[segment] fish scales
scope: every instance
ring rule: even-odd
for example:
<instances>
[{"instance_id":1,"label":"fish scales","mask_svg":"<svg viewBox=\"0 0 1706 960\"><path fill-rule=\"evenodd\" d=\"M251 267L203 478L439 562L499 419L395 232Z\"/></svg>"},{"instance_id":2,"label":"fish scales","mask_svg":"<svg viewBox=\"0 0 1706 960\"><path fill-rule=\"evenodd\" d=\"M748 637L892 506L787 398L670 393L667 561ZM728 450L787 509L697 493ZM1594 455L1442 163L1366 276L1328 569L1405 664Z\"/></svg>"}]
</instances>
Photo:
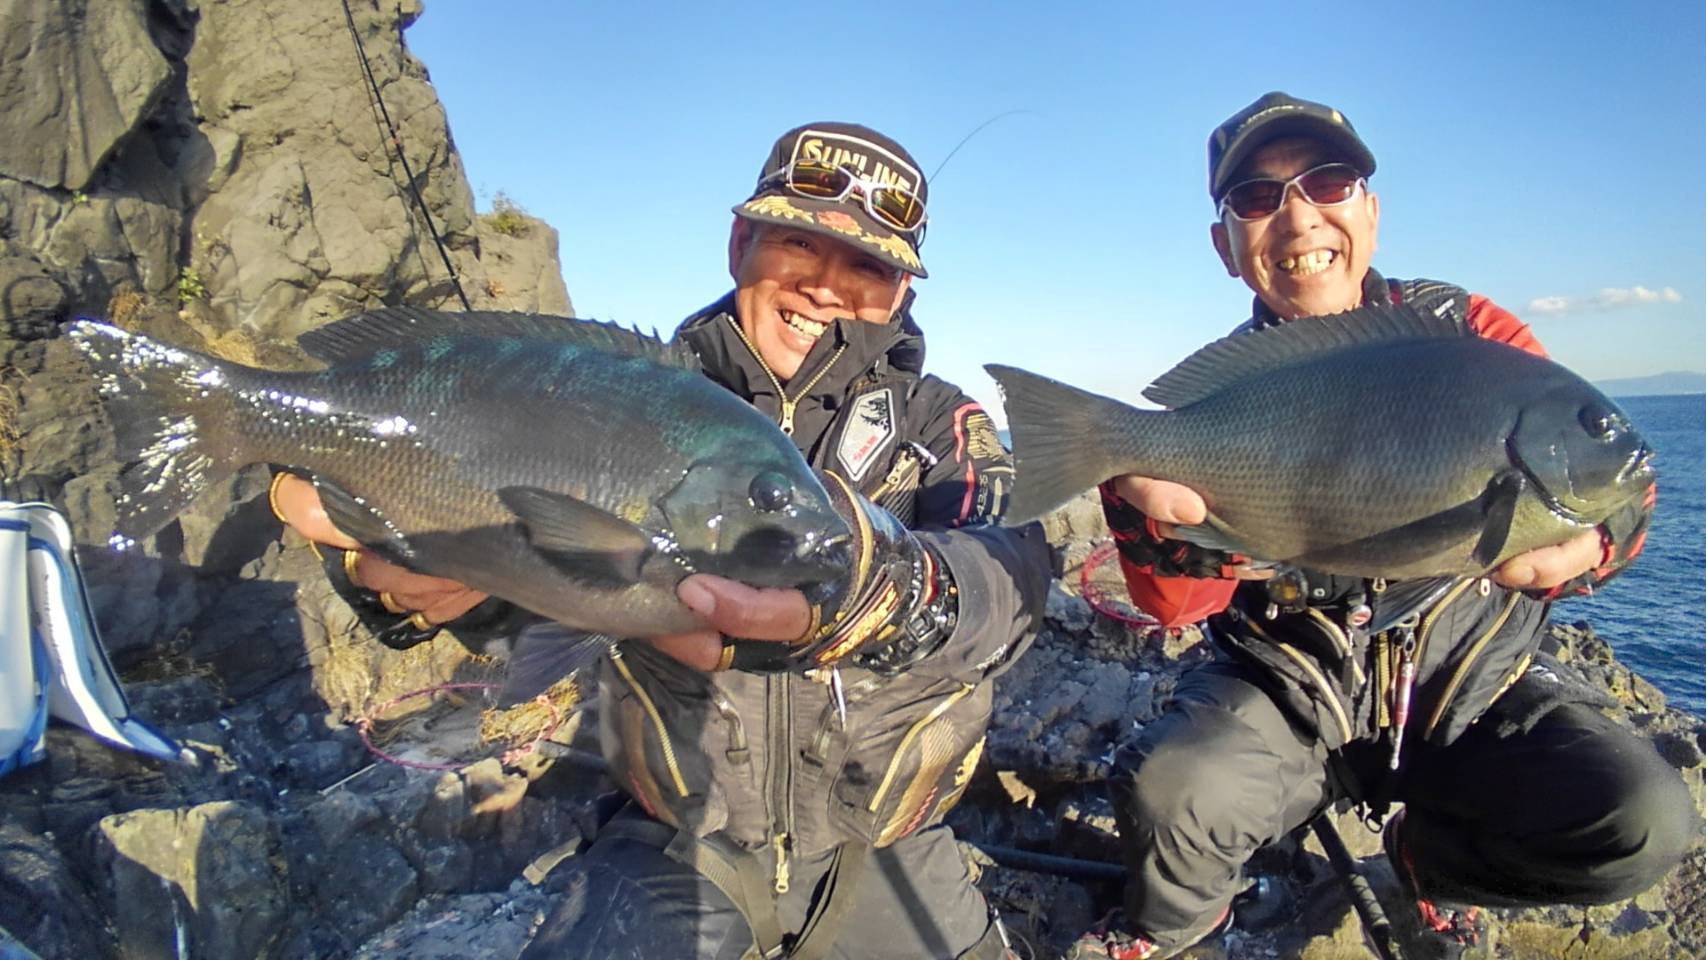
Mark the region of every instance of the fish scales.
<instances>
[{"instance_id":1,"label":"fish scales","mask_svg":"<svg viewBox=\"0 0 1706 960\"><path fill-rule=\"evenodd\" d=\"M1651 450L1617 407L1578 376L1546 358L1478 337L1450 320L1401 305L1381 305L1330 317L1306 318L1210 344L1158 380L1145 394L1174 408L1147 412L1013 368L989 367L1004 390L1017 467L1013 517L1034 517L1109 476L1131 473L1181 483L1201 493L1210 511L1206 525L1181 530L1180 537L1263 560L1340 573L1391 578L1479 573L1522 551L1565 541L1647 494L1654 480Z\"/></svg>"},{"instance_id":2,"label":"fish scales","mask_svg":"<svg viewBox=\"0 0 1706 960\"><path fill-rule=\"evenodd\" d=\"M302 373L266 371L216 361L86 321L71 325L73 340L89 357L128 458L120 526L127 537L150 533L214 477L250 461L282 464L314 475L336 520L369 545L424 572L456 579L577 628L630 634L674 632L698 625L674 597L674 584L693 569L766 586L805 586L834 580L845 565L846 527L794 445L768 419L692 368L657 362L667 356L656 341L642 340L627 354L608 328L567 320L535 337L503 334L525 316L473 315L468 334L429 329L459 322L451 316L413 310L399 318L379 315L372 330L353 319L346 339L337 328L313 345L336 360L324 370ZM788 508L767 513L754 508L748 488L759 481L791 490ZM410 322L430 328L411 342Z\"/></svg>"},{"instance_id":3,"label":"fish scales","mask_svg":"<svg viewBox=\"0 0 1706 960\"><path fill-rule=\"evenodd\" d=\"M1490 475L1508 464L1503 442L1514 422L1502 395L1511 393L1512 377L1543 377L1555 366L1513 351L1513 356L1490 355L1469 341L1408 341L1367 349L1350 364L1331 355L1239 383L1163 419L1135 421L1129 441L1134 471L1211 490L1214 515L1240 540L1262 543L1285 558L1378 534L1399 518L1413 521L1480 496ZM1459 375L1447 381L1426 373L1435 364L1450 365ZM1150 443L1142 435L1151 428L1166 438Z\"/></svg>"}]
</instances>

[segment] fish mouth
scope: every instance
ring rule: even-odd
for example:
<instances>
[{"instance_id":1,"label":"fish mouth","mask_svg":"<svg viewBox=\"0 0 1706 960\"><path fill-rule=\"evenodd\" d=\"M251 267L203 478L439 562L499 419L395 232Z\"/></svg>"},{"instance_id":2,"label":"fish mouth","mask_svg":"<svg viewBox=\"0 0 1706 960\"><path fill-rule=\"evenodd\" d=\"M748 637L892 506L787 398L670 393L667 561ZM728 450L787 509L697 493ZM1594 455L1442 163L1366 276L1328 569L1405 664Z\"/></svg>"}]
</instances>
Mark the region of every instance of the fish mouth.
<instances>
[{"instance_id":1,"label":"fish mouth","mask_svg":"<svg viewBox=\"0 0 1706 960\"><path fill-rule=\"evenodd\" d=\"M1514 443L1508 443L1507 448L1513 462L1526 478L1528 490L1538 497L1546 507L1559 517L1584 525L1593 525L1596 521L1586 513L1565 504L1556 494L1552 493L1518 453ZM1657 453L1644 441L1612 480L1612 485L1621 486L1635 480L1643 473L1650 476L1652 472L1651 464Z\"/></svg>"},{"instance_id":2,"label":"fish mouth","mask_svg":"<svg viewBox=\"0 0 1706 960\"><path fill-rule=\"evenodd\" d=\"M722 573L754 586L800 589L809 593L812 587L827 583L838 584L845 581L852 566L852 534L844 532L822 537L816 531L803 534L777 529L750 531L742 536L734 552L739 558L738 567Z\"/></svg>"},{"instance_id":3,"label":"fish mouth","mask_svg":"<svg viewBox=\"0 0 1706 960\"><path fill-rule=\"evenodd\" d=\"M821 563L843 569L851 569L852 563L851 551L853 538L851 533L843 533L819 540L816 544L802 544L800 559L805 561Z\"/></svg>"},{"instance_id":4,"label":"fish mouth","mask_svg":"<svg viewBox=\"0 0 1706 960\"><path fill-rule=\"evenodd\" d=\"M1656 456L1656 451L1643 442L1619 474L1616 480L1621 483L1631 479L1642 473L1649 473L1653 472L1652 463Z\"/></svg>"}]
</instances>

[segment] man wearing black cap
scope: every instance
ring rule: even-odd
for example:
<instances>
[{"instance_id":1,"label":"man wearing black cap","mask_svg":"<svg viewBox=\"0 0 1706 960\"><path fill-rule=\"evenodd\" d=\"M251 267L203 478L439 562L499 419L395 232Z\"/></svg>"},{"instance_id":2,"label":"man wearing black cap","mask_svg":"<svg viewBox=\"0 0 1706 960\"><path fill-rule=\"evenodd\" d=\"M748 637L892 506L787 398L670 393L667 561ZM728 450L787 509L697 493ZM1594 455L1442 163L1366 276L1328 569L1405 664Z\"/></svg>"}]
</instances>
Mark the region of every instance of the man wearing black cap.
<instances>
[{"instance_id":1,"label":"man wearing black cap","mask_svg":"<svg viewBox=\"0 0 1706 960\"><path fill-rule=\"evenodd\" d=\"M621 642L603 667L597 703L605 758L628 803L551 880L566 896L523 955L531 960L684 957L1007 957L1004 934L972 882L943 817L959 798L981 753L995 678L1020 654L1040 620L1049 578L1049 555L1039 527L998 528L1013 468L985 411L956 387L922 373L923 337L909 310L926 223L927 185L913 158L896 142L865 126L825 122L795 128L776 141L750 197L735 207L727 258L735 289L685 321L675 334L698 353L706 374L774 418L822 475L856 532L854 573L833 603L817 607L797 590L760 590L706 575L689 576L677 592L707 627L693 634ZM496 620L513 629L515 620L464 586L404 571L364 552L329 565L347 577L353 607L408 612L386 642L421 642L446 621L465 640ZM287 478L274 486L274 506L309 537L341 548L356 545L324 524L311 485ZM518 649L510 668L528 675L539 668Z\"/></svg>"},{"instance_id":2,"label":"man wearing black cap","mask_svg":"<svg viewBox=\"0 0 1706 960\"><path fill-rule=\"evenodd\" d=\"M1550 600L1594 588L1629 563L1642 545L1652 500L1567 543L1512 558L1486 579L1437 583L1368 581L1312 571L1276 580L1230 556L1174 539L1173 525L1203 522L1203 498L1178 484L1127 475L1102 485L1104 507L1134 601L1170 628L1207 618L1222 656L1185 676L1165 714L1117 757L1110 787L1129 872L1125 918L1080 940L1072 956L1146 960L1172 956L1232 920L1249 857L1344 799L1385 820L1384 841L1395 871L1416 908L1398 919L1437 956L1456 956L1481 936L1480 906L1607 902L1636 895L1660 878L1687 851L1696 818L1684 783L1650 746L1586 705L1595 695L1560 683L1541 648ZM1252 315L1235 333L1386 300L1421 305L1485 336L1543 355L1527 326L1483 297L1438 281L1389 281L1370 268L1381 208L1368 186L1375 158L1345 116L1328 106L1270 92L1216 128L1209 142L1210 192L1219 212L1210 237L1227 270L1255 292ZM1378 410L1364 423L1345 423L1346 432L1379 436Z\"/></svg>"}]
</instances>

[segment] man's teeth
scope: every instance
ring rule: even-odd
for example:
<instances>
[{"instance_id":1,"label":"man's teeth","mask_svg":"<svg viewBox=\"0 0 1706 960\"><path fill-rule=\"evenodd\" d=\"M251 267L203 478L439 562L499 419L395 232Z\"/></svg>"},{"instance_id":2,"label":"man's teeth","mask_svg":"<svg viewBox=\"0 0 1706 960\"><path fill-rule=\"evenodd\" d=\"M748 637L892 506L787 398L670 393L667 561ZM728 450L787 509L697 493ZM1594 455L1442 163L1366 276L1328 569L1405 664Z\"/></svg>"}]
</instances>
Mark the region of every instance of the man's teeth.
<instances>
[{"instance_id":1,"label":"man's teeth","mask_svg":"<svg viewBox=\"0 0 1706 960\"><path fill-rule=\"evenodd\" d=\"M828 328L829 324L813 320L789 311L782 311L781 315L787 324L793 329L808 337L815 339L823 334Z\"/></svg>"},{"instance_id":2,"label":"man's teeth","mask_svg":"<svg viewBox=\"0 0 1706 960\"><path fill-rule=\"evenodd\" d=\"M1326 269L1336 258L1336 252L1329 250L1315 250L1304 254L1279 260L1278 265L1281 269L1295 276L1308 276Z\"/></svg>"}]
</instances>

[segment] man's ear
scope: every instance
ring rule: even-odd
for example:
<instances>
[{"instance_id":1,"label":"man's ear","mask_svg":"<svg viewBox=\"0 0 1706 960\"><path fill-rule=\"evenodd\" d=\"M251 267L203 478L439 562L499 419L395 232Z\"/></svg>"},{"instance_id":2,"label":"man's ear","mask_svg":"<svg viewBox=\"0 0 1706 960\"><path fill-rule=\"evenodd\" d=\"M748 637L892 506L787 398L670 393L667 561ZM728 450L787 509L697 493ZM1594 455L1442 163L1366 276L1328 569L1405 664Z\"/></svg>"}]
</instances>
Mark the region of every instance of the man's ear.
<instances>
[{"instance_id":1,"label":"man's ear","mask_svg":"<svg viewBox=\"0 0 1706 960\"><path fill-rule=\"evenodd\" d=\"M1371 256L1378 248L1378 230L1380 214L1380 205L1378 195L1371 192L1366 192L1365 207L1371 226L1371 237L1373 241L1370 251Z\"/></svg>"},{"instance_id":2,"label":"man's ear","mask_svg":"<svg viewBox=\"0 0 1706 960\"><path fill-rule=\"evenodd\" d=\"M729 270L731 277L738 282L741 262L750 244L752 224L744 218L735 215L731 228L728 247Z\"/></svg>"},{"instance_id":3,"label":"man's ear","mask_svg":"<svg viewBox=\"0 0 1706 960\"><path fill-rule=\"evenodd\" d=\"M1240 273L1231 251L1230 240L1224 221L1217 221L1211 224L1211 241L1224 266L1230 277L1236 278L1240 277Z\"/></svg>"}]
</instances>

